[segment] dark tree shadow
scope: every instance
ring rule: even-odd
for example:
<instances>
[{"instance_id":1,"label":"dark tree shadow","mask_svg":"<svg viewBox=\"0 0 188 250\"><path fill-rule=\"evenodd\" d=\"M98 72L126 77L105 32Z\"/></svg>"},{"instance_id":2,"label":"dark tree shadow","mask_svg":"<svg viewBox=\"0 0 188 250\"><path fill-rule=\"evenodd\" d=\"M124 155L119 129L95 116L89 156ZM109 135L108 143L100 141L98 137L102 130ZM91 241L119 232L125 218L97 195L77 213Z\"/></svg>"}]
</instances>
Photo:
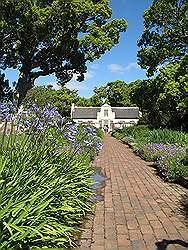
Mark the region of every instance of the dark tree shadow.
<instances>
[{"instance_id":1,"label":"dark tree shadow","mask_svg":"<svg viewBox=\"0 0 188 250\"><path fill-rule=\"evenodd\" d=\"M166 250L168 246L168 245L173 244L177 244L186 248L188 248L188 243L184 241L177 239L173 240L169 240L163 239L162 241L158 242L155 243L156 247L157 245L157 250Z\"/></svg>"}]
</instances>

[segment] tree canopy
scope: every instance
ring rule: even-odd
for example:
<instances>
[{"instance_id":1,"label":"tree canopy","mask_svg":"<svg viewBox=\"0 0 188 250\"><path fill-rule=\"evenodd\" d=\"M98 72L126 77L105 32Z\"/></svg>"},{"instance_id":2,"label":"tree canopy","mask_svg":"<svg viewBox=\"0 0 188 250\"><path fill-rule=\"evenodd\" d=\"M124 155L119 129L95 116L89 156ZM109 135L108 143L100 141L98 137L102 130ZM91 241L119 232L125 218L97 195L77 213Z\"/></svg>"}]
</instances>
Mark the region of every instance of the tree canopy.
<instances>
[{"instance_id":1,"label":"tree canopy","mask_svg":"<svg viewBox=\"0 0 188 250\"><path fill-rule=\"evenodd\" d=\"M103 103L107 103L112 106L116 107L117 106L131 106L132 104L129 97L129 85L124 82L125 81L120 80L116 80L116 81L109 82L104 86L99 87L94 89L94 94L91 98L91 102L95 104L95 106L99 106L103 104Z\"/></svg>"},{"instance_id":2,"label":"tree canopy","mask_svg":"<svg viewBox=\"0 0 188 250\"><path fill-rule=\"evenodd\" d=\"M119 42L120 32L124 32L127 27L127 22L123 19L111 19L112 11L107 0L0 0L0 7L1 11L0 20L0 68L4 69L9 68L14 68L19 69L20 73L16 88L20 96L20 101L24 98L28 90L32 88L36 79L41 76L46 76L53 73L58 78L62 85L71 80L75 73L78 77L79 82L84 79L84 74L87 70L86 63L91 62L98 58L112 47Z\"/></svg>"},{"instance_id":3,"label":"tree canopy","mask_svg":"<svg viewBox=\"0 0 188 250\"><path fill-rule=\"evenodd\" d=\"M132 83L130 94L132 101L136 103L143 113L147 114L147 121L155 127L165 126L172 127L176 127L187 124L185 120L187 115L188 109L188 70L187 66L188 62L188 54L185 55L179 62L175 64L169 64L160 69L160 73L155 77L151 79L147 80L140 80Z\"/></svg>"},{"instance_id":4,"label":"tree canopy","mask_svg":"<svg viewBox=\"0 0 188 250\"><path fill-rule=\"evenodd\" d=\"M157 70L158 66L165 64L163 63L175 62L179 60L186 52L188 40L188 19L187 14L188 8L188 4L186 0L154 0L152 5L144 12L144 31L138 43L140 49L138 52L138 62L141 67L147 70L149 76L153 75L153 73Z\"/></svg>"},{"instance_id":5,"label":"tree canopy","mask_svg":"<svg viewBox=\"0 0 188 250\"><path fill-rule=\"evenodd\" d=\"M76 90L69 90L68 88L64 87L58 90L53 89L50 85L46 86L41 86L35 87L28 91L23 103L25 105L36 104L40 107L43 108L48 104L52 104L52 105L57 107L58 108L58 112L63 116L69 117L70 115L71 107L72 103L76 103L75 104L79 103L80 99Z\"/></svg>"}]
</instances>

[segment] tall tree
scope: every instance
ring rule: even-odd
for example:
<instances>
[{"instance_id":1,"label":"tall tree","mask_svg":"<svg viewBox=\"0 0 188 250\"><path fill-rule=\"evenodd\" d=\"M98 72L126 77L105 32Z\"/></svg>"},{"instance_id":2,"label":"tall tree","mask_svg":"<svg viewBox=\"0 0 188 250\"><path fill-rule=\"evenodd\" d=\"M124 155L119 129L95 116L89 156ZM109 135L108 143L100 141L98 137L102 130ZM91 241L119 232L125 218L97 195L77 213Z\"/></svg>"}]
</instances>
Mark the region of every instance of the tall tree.
<instances>
[{"instance_id":1,"label":"tall tree","mask_svg":"<svg viewBox=\"0 0 188 250\"><path fill-rule=\"evenodd\" d=\"M5 74L1 74L1 71L0 74L0 100L7 99L11 98L12 94L12 91L9 85L9 81L6 79L5 78Z\"/></svg>"},{"instance_id":2,"label":"tall tree","mask_svg":"<svg viewBox=\"0 0 188 250\"><path fill-rule=\"evenodd\" d=\"M52 89L52 85L47 85L49 86L45 86L35 87L28 91L23 103L27 106L29 104L34 103L38 105L39 107L44 108L48 103L53 105L57 107L59 112L64 116L69 117L70 115L71 107L72 103L78 104L77 103L79 102L80 98L76 90L70 90L65 87L63 87L59 90Z\"/></svg>"},{"instance_id":3,"label":"tall tree","mask_svg":"<svg viewBox=\"0 0 188 250\"><path fill-rule=\"evenodd\" d=\"M107 101L109 102L111 106L130 106L132 105L129 97L129 85L125 82L121 80L115 80L117 81L109 82L106 87L107 95Z\"/></svg>"},{"instance_id":4,"label":"tall tree","mask_svg":"<svg viewBox=\"0 0 188 250\"><path fill-rule=\"evenodd\" d=\"M99 106L103 104L103 103L107 103L112 106L116 107L117 106L131 106L132 104L129 97L129 85L124 82L125 81L119 80L115 80L117 81L109 82L104 86L99 87L94 89L94 94L91 98L91 102L94 102L96 106Z\"/></svg>"},{"instance_id":5,"label":"tall tree","mask_svg":"<svg viewBox=\"0 0 188 250\"><path fill-rule=\"evenodd\" d=\"M74 74L77 74L79 82L84 79L84 74L87 70L86 66L86 62L91 62L98 58L107 51L119 42L120 32L124 32L127 27L127 22L123 19L114 19L110 20L112 13L108 0L0 0L0 7L1 12L0 19L0 68L4 69L13 67L19 69L20 73L16 88L20 96L20 101L24 98L28 90L32 88L36 79L41 76L45 76L54 73L59 80L63 84L71 80Z\"/></svg>"},{"instance_id":6,"label":"tall tree","mask_svg":"<svg viewBox=\"0 0 188 250\"><path fill-rule=\"evenodd\" d=\"M147 113L149 123L156 127L164 126L175 127L185 126L186 122L185 122L188 112L188 70L187 66L188 62L188 54L185 54L179 62L175 64L173 63L168 65L161 68L159 74L155 77L149 80L137 81L131 84L131 89L130 93L132 101L135 102L143 113Z\"/></svg>"},{"instance_id":7,"label":"tall tree","mask_svg":"<svg viewBox=\"0 0 188 250\"><path fill-rule=\"evenodd\" d=\"M188 2L185 0L153 0L153 4L144 12L144 25L145 29L139 41L138 40L138 45L141 49L138 53L138 58L139 64L142 68L146 69L149 76L153 75L153 73L157 70L158 66L162 65L167 62L175 62L181 58L185 54L188 41L188 18L187 14L188 8Z\"/></svg>"}]
</instances>

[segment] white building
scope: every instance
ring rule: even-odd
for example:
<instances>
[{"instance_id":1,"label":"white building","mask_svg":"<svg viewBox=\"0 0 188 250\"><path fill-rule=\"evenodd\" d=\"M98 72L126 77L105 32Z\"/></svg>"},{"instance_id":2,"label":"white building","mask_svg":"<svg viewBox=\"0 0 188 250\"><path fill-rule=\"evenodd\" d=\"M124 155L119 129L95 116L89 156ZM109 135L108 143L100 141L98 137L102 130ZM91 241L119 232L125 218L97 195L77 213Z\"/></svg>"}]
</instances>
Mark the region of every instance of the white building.
<instances>
[{"instance_id":1,"label":"white building","mask_svg":"<svg viewBox=\"0 0 188 250\"><path fill-rule=\"evenodd\" d=\"M109 132L110 131L114 128L123 128L121 127L137 124L140 115L139 108L137 107L112 107L106 104L100 107L78 107L73 104L71 110L71 118L72 118L74 122L84 124L90 124L98 128L102 128L102 129L106 128Z\"/></svg>"}]
</instances>

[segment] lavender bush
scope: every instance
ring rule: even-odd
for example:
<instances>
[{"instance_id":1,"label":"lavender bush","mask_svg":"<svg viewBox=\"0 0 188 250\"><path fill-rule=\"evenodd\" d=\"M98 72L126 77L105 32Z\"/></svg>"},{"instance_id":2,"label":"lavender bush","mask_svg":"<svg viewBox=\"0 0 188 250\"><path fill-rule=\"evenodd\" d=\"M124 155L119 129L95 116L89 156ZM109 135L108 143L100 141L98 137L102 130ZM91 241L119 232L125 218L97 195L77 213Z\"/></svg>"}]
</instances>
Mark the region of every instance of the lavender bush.
<instances>
[{"instance_id":1,"label":"lavender bush","mask_svg":"<svg viewBox=\"0 0 188 250\"><path fill-rule=\"evenodd\" d=\"M174 145L168 145L161 143L151 143L147 144L144 144L138 151L141 157L146 160L149 161L155 161L156 159L173 158L178 157L182 158L185 157L186 151L187 150L183 147Z\"/></svg>"},{"instance_id":2,"label":"lavender bush","mask_svg":"<svg viewBox=\"0 0 188 250\"><path fill-rule=\"evenodd\" d=\"M186 156L186 150L184 147L172 145L160 144L152 143L154 144L147 144L143 145L141 149L137 150L142 158L148 161L154 161L156 167L162 179L166 180L170 182L178 182L182 177L186 175L186 169L187 167L183 164L183 160Z\"/></svg>"}]
</instances>

